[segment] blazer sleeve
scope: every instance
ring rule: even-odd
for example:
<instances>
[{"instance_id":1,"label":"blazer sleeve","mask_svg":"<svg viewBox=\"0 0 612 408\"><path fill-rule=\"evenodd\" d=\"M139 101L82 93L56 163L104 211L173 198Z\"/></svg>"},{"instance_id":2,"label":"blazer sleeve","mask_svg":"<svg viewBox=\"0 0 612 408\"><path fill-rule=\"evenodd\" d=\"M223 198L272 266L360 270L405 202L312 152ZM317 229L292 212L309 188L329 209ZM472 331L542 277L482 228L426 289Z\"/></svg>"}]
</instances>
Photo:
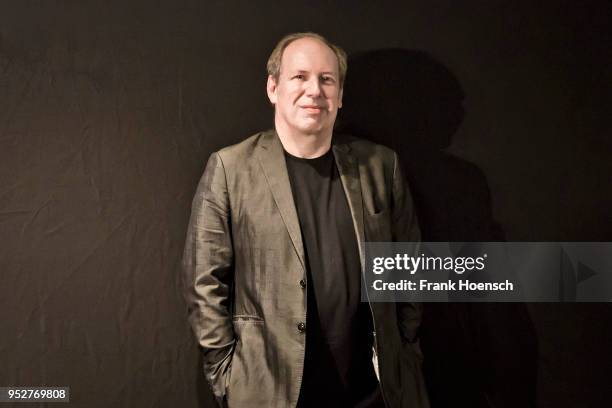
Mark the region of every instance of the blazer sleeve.
<instances>
[{"instance_id":1,"label":"blazer sleeve","mask_svg":"<svg viewBox=\"0 0 612 408\"><path fill-rule=\"evenodd\" d=\"M233 251L230 222L231 215L225 169L218 153L212 153L196 191L193 201L183 258L184 293L188 306L189 320L196 338L203 352L203 367L205 376L218 402L222 404L226 390L226 378L229 371L235 343L230 306L231 302L230 294L234 275Z\"/></svg>"},{"instance_id":2,"label":"blazer sleeve","mask_svg":"<svg viewBox=\"0 0 612 408\"><path fill-rule=\"evenodd\" d=\"M416 214L412 198L401 169L397 154L394 154L393 187L393 208L392 212L393 238L394 242L419 242L421 237ZM415 343L418 338L418 329L420 325L422 316L422 303L397 302L398 322L403 340L410 343ZM418 249L418 245L414 247Z\"/></svg>"},{"instance_id":3,"label":"blazer sleeve","mask_svg":"<svg viewBox=\"0 0 612 408\"><path fill-rule=\"evenodd\" d=\"M415 302L397 302L396 307L399 330L402 338L402 359L405 363L402 373L402 384L406 401L401 405L423 408L430 408L429 399L421 366L423 355L420 348L418 333L422 318L423 310L423 304ZM393 186L393 208L392 212L393 238L395 242L420 242L421 236L415 209L409 189L403 176L401 167L398 160L397 153L394 157ZM417 255L419 245L415 245L413 255Z\"/></svg>"}]
</instances>

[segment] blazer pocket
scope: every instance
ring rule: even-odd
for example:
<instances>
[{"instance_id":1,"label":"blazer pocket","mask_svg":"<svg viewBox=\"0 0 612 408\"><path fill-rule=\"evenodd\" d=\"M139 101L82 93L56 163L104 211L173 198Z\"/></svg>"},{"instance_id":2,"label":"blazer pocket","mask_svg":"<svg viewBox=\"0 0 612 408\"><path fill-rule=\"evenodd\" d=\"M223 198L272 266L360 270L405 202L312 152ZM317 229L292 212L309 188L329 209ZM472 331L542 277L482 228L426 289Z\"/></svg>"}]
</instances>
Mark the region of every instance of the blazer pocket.
<instances>
[{"instance_id":1,"label":"blazer pocket","mask_svg":"<svg viewBox=\"0 0 612 408\"><path fill-rule=\"evenodd\" d=\"M255 395L266 389L272 390L269 379L269 373L263 367L267 367L266 352L264 319L258 316L245 314L238 314L233 316L233 322L236 344L227 381L227 398L229 406L262 406L252 402Z\"/></svg>"},{"instance_id":2,"label":"blazer pocket","mask_svg":"<svg viewBox=\"0 0 612 408\"><path fill-rule=\"evenodd\" d=\"M263 325L264 321L261 317L253 315L241 314L237 314L232 317L234 328L236 342L233 350L227 377L226 378L226 389L230 388L232 374L232 370L235 364L234 364L239 357L243 343L242 340L244 329L249 326L256 325Z\"/></svg>"},{"instance_id":3,"label":"blazer pocket","mask_svg":"<svg viewBox=\"0 0 612 408\"><path fill-rule=\"evenodd\" d=\"M374 242L378 241L380 242L391 241L392 239L390 216L390 212L388 210L384 210L374 214L366 213L364 218L365 224L365 230L366 240Z\"/></svg>"},{"instance_id":4,"label":"blazer pocket","mask_svg":"<svg viewBox=\"0 0 612 408\"><path fill-rule=\"evenodd\" d=\"M263 324L264 322L263 318L253 315L238 314L233 316L233 320L234 324L239 324L243 323L250 324Z\"/></svg>"},{"instance_id":5,"label":"blazer pocket","mask_svg":"<svg viewBox=\"0 0 612 408\"><path fill-rule=\"evenodd\" d=\"M371 213L369 213L366 209L366 216L376 218L386 216L389 214L389 210L388 209L384 209L377 212Z\"/></svg>"}]
</instances>

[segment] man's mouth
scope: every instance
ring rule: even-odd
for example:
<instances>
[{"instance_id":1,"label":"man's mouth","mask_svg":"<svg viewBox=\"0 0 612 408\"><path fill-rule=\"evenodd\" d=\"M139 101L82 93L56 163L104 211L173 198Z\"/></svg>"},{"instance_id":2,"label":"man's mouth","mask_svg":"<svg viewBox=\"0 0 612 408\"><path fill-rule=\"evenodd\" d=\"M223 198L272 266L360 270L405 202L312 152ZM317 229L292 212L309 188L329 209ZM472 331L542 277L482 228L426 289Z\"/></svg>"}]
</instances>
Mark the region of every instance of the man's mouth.
<instances>
[{"instance_id":1,"label":"man's mouth","mask_svg":"<svg viewBox=\"0 0 612 408\"><path fill-rule=\"evenodd\" d=\"M324 109L322 106L316 105L303 105L300 107L310 113L317 113L323 110Z\"/></svg>"}]
</instances>

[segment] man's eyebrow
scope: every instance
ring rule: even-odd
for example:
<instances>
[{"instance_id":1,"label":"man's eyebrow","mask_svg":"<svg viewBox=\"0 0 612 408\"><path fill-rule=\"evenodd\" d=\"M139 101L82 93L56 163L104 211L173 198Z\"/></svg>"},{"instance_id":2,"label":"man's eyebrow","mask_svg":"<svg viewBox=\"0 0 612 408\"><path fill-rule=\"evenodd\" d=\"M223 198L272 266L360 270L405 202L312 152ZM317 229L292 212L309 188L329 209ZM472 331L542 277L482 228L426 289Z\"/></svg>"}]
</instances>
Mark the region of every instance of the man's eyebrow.
<instances>
[{"instance_id":1,"label":"man's eyebrow","mask_svg":"<svg viewBox=\"0 0 612 408\"><path fill-rule=\"evenodd\" d=\"M338 75L331 71L322 71L324 72L320 72L319 75L330 75L334 76ZM304 70L296 70L291 72L296 73L303 74L305 73L310 74L311 72L312 71Z\"/></svg>"}]
</instances>

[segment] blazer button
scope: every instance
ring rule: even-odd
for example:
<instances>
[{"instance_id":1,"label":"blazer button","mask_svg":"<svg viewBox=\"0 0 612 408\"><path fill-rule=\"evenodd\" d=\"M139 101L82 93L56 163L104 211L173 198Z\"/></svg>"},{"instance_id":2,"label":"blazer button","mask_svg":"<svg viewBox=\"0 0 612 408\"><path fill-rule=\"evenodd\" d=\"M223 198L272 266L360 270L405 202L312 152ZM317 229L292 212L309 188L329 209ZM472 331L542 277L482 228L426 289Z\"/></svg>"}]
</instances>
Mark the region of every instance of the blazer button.
<instances>
[{"instance_id":1,"label":"blazer button","mask_svg":"<svg viewBox=\"0 0 612 408\"><path fill-rule=\"evenodd\" d=\"M301 287L302 288L306 288L306 283L304 279L301 279L299 282L299 284Z\"/></svg>"},{"instance_id":2,"label":"blazer button","mask_svg":"<svg viewBox=\"0 0 612 408\"><path fill-rule=\"evenodd\" d=\"M299 322L297 325L298 331L301 333L305 332L306 328L306 326L304 322Z\"/></svg>"}]
</instances>

